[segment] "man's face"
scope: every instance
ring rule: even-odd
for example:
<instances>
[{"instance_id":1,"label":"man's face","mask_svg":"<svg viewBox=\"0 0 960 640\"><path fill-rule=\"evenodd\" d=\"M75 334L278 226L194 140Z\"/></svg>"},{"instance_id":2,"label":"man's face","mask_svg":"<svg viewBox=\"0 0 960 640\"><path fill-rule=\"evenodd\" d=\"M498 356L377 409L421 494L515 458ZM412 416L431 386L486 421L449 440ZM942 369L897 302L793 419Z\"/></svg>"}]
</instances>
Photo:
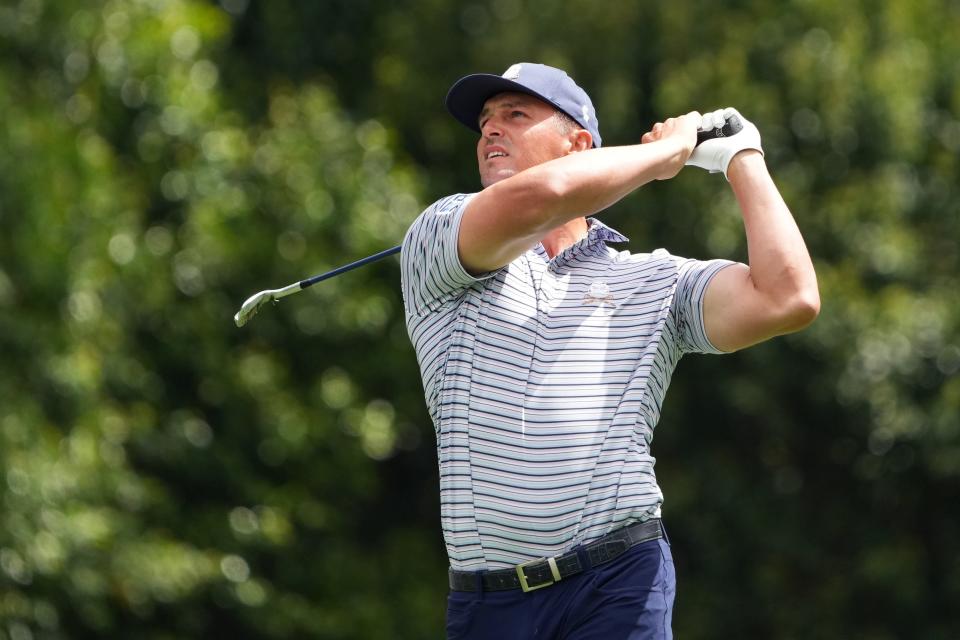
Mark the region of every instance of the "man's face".
<instances>
[{"instance_id":1,"label":"man's face","mask_svg":"<svg viewBox=\"0 0 960 640\"><path fill-rule=\"evenodd\" d=\"M479 117L481 135L477 145L477 154L481 184L486 187L538 164L568 154L571 147L570 137L563 134L554 119L555 108L538 99L523 93L508 92L495 95L486 101Z\"/></svg>"}]
</instances>

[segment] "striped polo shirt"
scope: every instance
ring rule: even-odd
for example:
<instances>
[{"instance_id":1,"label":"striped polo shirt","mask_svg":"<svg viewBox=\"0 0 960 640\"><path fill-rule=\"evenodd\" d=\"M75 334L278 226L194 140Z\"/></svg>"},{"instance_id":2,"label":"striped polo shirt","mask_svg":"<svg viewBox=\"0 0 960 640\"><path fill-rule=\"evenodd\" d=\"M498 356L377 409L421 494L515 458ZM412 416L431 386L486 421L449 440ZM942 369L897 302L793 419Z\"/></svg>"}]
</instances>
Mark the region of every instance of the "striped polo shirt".
<instances>
[{"instance_id":1,"label":"striped polo shirt","mask_svg":"<svg viewBox=\"0 0 960 640\"><path fill-rule=\"evenodd\" d=\"M458 194L435 201L411 224L402 248L402 288L408 332L418 357L427 405L436 431L439 463L442 530L452 568L469 570L505 568L538 557L557 555L632 522L659 516L663 498L655 477L650 445L670 376L682 354L690 352L720 353L706 337L702 314L703 295L710 278L731 262L682 259L661 249L636 255L607 246L627 238L591 217L588 236L551 259L539 244L501 269L475 278L460 263L456 245L459 225L470 194Z\"/></svg>"}]
</instances>

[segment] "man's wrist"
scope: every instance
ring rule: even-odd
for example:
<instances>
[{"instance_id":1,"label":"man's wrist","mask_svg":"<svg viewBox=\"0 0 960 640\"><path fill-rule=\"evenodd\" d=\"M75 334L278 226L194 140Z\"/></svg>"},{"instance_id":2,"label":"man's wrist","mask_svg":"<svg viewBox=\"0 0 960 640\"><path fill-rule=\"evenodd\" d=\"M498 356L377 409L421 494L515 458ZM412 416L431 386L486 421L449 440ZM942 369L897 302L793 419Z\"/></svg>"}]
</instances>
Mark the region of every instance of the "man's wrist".
<instances>
[{"instance_id":1,"label":"man's wrist","mask_svg":"<svg viewBox=\"0 0 960 640\"><path fill-rule=\"evenodd\" d=\"M658 174L657 179L662 180L669 179L677 175L683 167L692 150L691 146L677 136L671 136L671 137L659 140L658 143L662 145L663 153Z\"/></svg>"},{"instance_id":2,"label":"man's wrist","mask_svg":"<svg viewBox=\"0 0 960 640\"><path fill-rule=\"evenodd\" d=\"M737 152L730 161L727 168L726 175L729 181L734 181L737 177L745 172L758 168L766 169L763 153L755 149L744 149Z\"/></svg>"}]
</instances>

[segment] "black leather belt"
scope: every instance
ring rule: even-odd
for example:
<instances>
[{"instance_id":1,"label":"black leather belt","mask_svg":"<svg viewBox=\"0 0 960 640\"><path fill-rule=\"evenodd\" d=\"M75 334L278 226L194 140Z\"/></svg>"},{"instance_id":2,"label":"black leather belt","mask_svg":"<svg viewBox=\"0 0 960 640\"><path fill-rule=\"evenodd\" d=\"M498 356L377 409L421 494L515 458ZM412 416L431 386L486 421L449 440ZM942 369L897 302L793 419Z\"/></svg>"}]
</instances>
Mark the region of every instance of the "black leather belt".
<instances>
[{"instance_id":1,"label":"black leather belt","mask_svg":"<svg viewBox=\"0 0 960 640\"><path fill-rule=\"evenodd\" d=\"M632 524L610 533L574 551L555 557L537 559L517 565L513 568L488 571L469 571L449 570L450 589L457 591L495 591L521 589L525 592L549 586L563 579L614 559L635 545L664 537L660 519L656 518Z\"/></svg>"}]
</instances>

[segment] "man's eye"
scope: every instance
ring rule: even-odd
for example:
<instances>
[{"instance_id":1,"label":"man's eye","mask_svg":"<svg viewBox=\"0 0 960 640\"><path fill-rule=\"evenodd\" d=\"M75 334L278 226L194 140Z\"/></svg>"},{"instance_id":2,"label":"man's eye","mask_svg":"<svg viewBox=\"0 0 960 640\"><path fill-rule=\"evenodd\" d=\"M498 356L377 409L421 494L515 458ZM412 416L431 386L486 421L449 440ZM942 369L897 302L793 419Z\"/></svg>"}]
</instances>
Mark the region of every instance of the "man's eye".
<instances>
[{"instance_id":1,"label":"man's eye","mask_svg":"<svg viewBox=\"0 0 960 640\"><path fill-rule=\"evenodd\" d=\"M520 117L525 115L524 112L520 111L515 111L511 112L511 114L512 117Z\"/></svg>"}]
</instances>

